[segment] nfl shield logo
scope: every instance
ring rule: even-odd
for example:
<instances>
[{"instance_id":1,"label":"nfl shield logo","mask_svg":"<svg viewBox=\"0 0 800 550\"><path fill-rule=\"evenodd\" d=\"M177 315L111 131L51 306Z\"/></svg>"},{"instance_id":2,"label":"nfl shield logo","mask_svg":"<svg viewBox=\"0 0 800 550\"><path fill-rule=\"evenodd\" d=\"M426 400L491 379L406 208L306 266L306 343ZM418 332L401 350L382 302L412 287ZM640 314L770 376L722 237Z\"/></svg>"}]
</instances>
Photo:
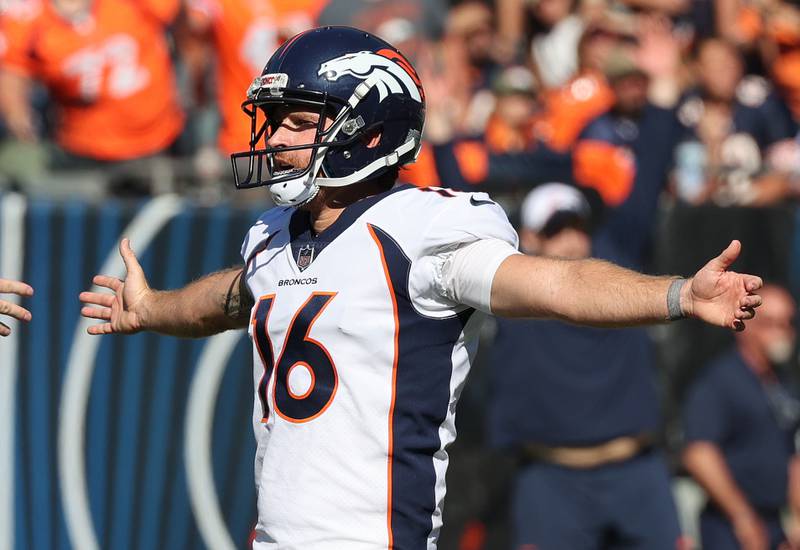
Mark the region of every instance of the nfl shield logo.
<instances>
[{"instance_id":1,"label":"nfl shield logo","mask_svg":"<svg viewBox=\"0 0 800 550\"><path fill-rule=\"evenodd\" d=\"M296 262L298 267L300 271L304 271L312 262L314 257L314 247L312 244L308 244L301 247L298 253L298 256Z\"/></svg>"}]
</instances>

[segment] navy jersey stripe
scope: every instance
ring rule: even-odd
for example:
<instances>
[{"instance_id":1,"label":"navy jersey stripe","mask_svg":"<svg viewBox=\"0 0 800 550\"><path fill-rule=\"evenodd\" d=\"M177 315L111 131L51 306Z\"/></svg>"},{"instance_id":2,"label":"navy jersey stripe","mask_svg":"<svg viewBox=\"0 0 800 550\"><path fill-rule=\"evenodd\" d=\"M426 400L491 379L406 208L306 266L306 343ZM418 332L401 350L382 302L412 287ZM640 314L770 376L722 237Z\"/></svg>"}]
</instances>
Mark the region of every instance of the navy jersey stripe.
<instances>
[{"instance_id":1,"label":"navy jersey stripe","mask_svg":"<svg viewBox=\"0 0 800 550\"><path fill-rule=\"evenodd\" d=\"M386 232L375 226L368 226L380 250L388 283L393 297L397 327L395 337L396 341L393 398L393 406L390 415L389 498L388 524L390 547L399 550L419 550L427 547L427 540L432 528L432 516L436 506L435 491L436 479L433 457L440 448L439 427L445 420L449 407L453 349L473 311L469 309L455 316L441 319L422 316L414 308L409 297L409 276L411 263L400 247Z\"/></svg>"}]
</instances>

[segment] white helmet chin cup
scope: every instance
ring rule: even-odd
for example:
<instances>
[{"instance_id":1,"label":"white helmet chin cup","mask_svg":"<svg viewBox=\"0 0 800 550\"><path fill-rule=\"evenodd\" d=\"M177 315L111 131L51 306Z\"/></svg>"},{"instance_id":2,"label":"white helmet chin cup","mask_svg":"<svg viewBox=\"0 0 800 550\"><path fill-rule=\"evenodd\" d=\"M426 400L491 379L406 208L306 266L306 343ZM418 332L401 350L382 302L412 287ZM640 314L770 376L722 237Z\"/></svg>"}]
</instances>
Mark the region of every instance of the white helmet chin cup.
<instances>
[{"instance_id":1,"label":"white helmet chin cup","mask_svg":"<svg viewBox=\"0 0 800 550\"><path fill-rule=\"evenodd\" d=\"M278 205L283 206L299 206L313 199L319 191L319 186L314 182L314 178L308 174L301 177L288 180L282 183L271 185L269 188L273 201Z\"/></svg>"},{"instance_id":2,"label":"white helmet chin cup","mask_svg":"<svg viewBox=\"0 0 800 550\"><path fill-rule=\"evenodd\" d=\"M321 166L328 149L327 147L320 147L312 153L311 166L309 170L302 175L288 180L284 182L271 185L269 187L273 200L277 205L284 206L300 206L310 201L316 196L319 191L320 186L316 181Z\"/></svg>"}]
</instances>

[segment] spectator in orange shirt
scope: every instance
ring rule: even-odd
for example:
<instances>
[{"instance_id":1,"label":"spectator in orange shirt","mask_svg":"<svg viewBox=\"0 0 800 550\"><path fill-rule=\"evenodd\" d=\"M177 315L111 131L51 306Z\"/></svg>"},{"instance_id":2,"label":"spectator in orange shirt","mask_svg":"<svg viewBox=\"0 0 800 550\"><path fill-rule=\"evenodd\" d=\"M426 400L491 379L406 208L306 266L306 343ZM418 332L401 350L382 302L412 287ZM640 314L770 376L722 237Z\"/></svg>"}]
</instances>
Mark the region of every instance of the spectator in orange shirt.
<instances>
[{"instance_id":1,"label":"spectator in orange shirt","mask_svg":"<svg viewBox=\"0 0 800 550\"><path fill-rule=\"evenodd\" d=\"M188 69L198 104L203 105L209 97L206 88L208 70L215 60L216 101L220 117L220 127L217 137L217 146L224 155L249 148L250 119L241 112L241 98L255 78L260 74L269 56L286 38L313 26L319 12L324 5L324 0L297 0L293 2L286 0L259 1L249 0L185 0L186 4L184 25L179 35L180 51Z\"/></svg>"},{"instance_id":2,"label":"spectator in orange shirt","mask_svg":"<svg viewBox=\"0 0 800 550\"><path fill-rule=\"evenodd\" d=\"M579 72L564 85L544 93L542 99L545 108L542 116L537 119L535 130L537 137L554 151L566 151L573 145L583 129L590 121L609 109L614 104L614 94L604 77L602 71L609 55L624 39L610 29L595 24L585 31L578 45Z\"/></svg>"},{"instance_id":3,"label":"spectator in orange shirt","mask_svg":"<svg viewBox=\"0 0 800 550\"><path fill-rule=\"evenodd\" d=\"M523 66L512 66L501 72L495 80L492 87L495 97L495 108L488 121L485 133L485 142L490 151L497 153L507 153L523 151L533 145L533 122L535 114L539 107L537 100L537 85L536 80L532 72Z\"/></svg>"},{"instance_id":4,"label":"spectator in orange shirt","mask_svg":"<svg viewBox=\"0 0 800 550\"><path fill-rule=\"evenodd\" d=\"M137 159L162 152L174 143L183 128L184 118L177 99L176 86L165 35L165 27L171 23L178 10L178 0L33 0L25 2L11 2L0 17L0 113L12 135L19 140L30 142L40 139L29 102L29 93L34 80L42 81L56 107L55 138L67 161L81 165Z\"/></svg>"}]
</instances>

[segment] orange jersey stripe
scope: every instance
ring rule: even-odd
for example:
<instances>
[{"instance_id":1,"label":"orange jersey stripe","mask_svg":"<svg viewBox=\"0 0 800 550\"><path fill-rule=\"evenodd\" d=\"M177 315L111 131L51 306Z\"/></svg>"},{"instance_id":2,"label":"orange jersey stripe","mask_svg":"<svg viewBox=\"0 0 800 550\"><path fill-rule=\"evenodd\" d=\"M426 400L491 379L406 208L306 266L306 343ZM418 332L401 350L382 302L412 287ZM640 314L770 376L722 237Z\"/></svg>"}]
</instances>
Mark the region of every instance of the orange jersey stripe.
<instances>
[{"instance_id":1,"label":"orange jersey stripe","mask_svg":"<svg viewBox=\"0 0 800 550\"><path fill-rule=\"evenodd\" d=\"M392 373L392 393L390 409L388 419L388 446L387 469L387 515L388 549L392 549L394 545L393 538L392 517L393 487L392 483L393 475L392 469L393 463L393 420L396 398L397 370L399 358L399 334L400 326L397 299L382 246L372 226L368 225L371 236L379 250L383 269L392 303L395 326L394 339L394 349Z\"/></svg>"}]
</instances>

